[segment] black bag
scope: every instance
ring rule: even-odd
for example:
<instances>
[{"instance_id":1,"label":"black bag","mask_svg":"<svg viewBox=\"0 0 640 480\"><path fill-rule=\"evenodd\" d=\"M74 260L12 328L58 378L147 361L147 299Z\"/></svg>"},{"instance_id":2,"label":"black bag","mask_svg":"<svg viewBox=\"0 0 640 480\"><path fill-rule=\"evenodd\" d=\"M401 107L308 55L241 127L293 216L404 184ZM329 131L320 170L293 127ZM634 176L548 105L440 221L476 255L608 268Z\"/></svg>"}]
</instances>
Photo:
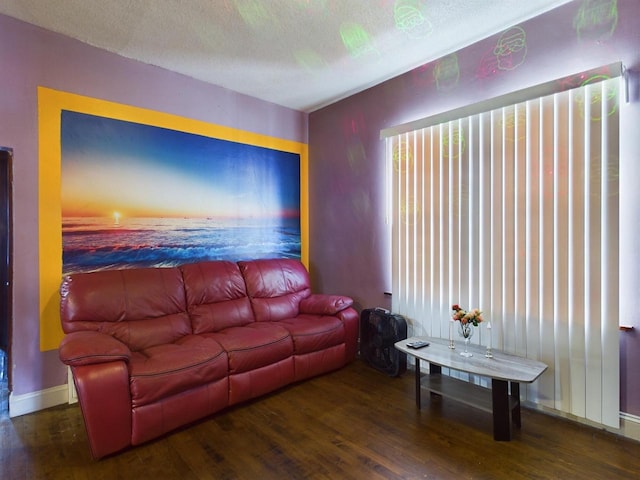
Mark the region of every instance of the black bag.
<instances>
[{"instance_id":1,"label":"black bag","mask_svg":"<svg viewBox=\"0 0 640 480\"><path fill-rule=\"evenodd\" d=\"M391 376L398 376L404 373L407 365L406 354L397 350L393 345L397 342L407 338L407 326L405 318L381 308L363 309L360 319L360 357L369 365Z\"/></svg>"}]
</instances>

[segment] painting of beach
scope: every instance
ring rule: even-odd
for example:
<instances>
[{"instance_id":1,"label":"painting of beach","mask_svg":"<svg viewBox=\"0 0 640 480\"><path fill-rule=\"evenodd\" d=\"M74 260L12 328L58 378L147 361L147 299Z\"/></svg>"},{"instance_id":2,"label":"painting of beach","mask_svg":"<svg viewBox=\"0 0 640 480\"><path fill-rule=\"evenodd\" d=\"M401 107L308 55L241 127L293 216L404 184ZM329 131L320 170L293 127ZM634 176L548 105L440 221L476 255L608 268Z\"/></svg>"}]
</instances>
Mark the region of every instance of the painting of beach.
<instances>
[{"instance_id":1,"label":"painting of beach","mask_svg":"<svg viewBox=\"0 0 640 480\"><path fill-rule=\"evenodd\" d=\"M61 185L63 274L119 268L170 266L204 260L234 260L264 258L301 258L300 199L300 156L296 154L152 126L63 110L61 122Z\"/></svg>"}]
</instances>

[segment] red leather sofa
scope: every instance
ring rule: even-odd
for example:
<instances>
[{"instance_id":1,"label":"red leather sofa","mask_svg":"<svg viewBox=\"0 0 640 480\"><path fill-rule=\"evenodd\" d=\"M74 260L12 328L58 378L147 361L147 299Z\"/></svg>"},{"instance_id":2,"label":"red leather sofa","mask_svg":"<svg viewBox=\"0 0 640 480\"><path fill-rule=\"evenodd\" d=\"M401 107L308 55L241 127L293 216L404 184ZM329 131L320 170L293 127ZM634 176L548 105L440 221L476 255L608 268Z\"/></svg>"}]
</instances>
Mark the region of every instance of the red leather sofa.
<instances>
[{"instance_id":1,"label":"red leather sofa","mask_svg":"<svg viewBox=\"0 0 640 480\"><path fill-rule=\"evenodd\" d=\"M75 274L64 277L61 287L61 321L65 335L59 349L60 360L71 367L93 457L98 458L150 440L230 406L255 398L292 383L342 367L356 357L358 336L358 315L347 296L311 294L309 274L301 262L289 259L268 259L241 262L217 261L201 262L173 268L142 268Z\"/></svg>"}]
</instances>

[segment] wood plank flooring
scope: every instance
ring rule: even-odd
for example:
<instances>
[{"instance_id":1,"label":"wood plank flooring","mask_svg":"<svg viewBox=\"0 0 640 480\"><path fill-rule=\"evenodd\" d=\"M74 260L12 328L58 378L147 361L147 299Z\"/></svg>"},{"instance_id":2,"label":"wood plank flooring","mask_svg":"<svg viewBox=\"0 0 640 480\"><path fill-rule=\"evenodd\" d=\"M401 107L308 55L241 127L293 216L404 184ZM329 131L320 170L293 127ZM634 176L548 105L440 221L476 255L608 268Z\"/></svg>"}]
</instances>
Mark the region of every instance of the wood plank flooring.
<instances>
[{"instance_id":1,"label":"wood plank flooring","mask_svg":"<svg viewBox=\"0 0 640 480\"><path fill-rule=\"evenodd\" d=\"M491 415L448 400L423 395L423 409L417 410L414 402L413 375L410 371L401 378L389 378L357 361L342 370L289 387L255 401L228 410L163 438L98 461L91 459L79 406L61 406L16 418L0 417L0 478L4 480L22 479L133 480L196 479L493 479L640 479L640 443L535 411L523 409L522 430L517 429L512 442L494 442Z\"/></svg>"}]
</instances>

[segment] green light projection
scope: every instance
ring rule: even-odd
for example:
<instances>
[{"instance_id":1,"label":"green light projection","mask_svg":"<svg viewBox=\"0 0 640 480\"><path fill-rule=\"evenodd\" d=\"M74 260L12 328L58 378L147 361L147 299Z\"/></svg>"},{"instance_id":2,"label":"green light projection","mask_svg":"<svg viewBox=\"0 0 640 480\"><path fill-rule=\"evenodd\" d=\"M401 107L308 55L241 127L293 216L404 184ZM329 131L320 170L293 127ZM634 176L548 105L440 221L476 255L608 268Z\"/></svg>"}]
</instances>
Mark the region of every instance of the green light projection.
<instances>
[{"instance_id":1,"label":"green light projection","mask_svg":"<svg viewBox=\"0 0 640 480\"><path fill-rule=\"evenodd\" d=\"M600 82L608 80L610 76L602 75L594 75L583 82L581 86L586 86L592 84L596 84L594 87L589 89L586 93L589 97L588 101L590 105L590 114L589 116L592 121L599 121L603 118L602 109L602 103L603 99L602 92L602 88ZM604 84L607 106L606 116L610 116L616 112L618 108L618 84L614 82L608 82ZM586 98L584 90L580 90L576 98L579 109L580 115L584 118Z\"/></svg>"},{"instance_id":2,"label":"green light projection","mask_svg":"<svg viewBox=\"0 0 640 480\"><path fill-rule=\"evenodd\" d=\"M414 161L413 154L413 150L407 148L408 145L406 140L402 139L398 145L393 145L393 155L392 157L393 167L395 171L403 173L412 170Z\"/></svg>"},{"instance_id":3,"label":"green light projection","mask_svg":"<svg viewBox=\"0 0 640 480\"><path fill-rule=\"evenodd\" d=\"M359 173L363 171L366 166L366 152L364 146L362 142L354 138L347 146L347 155L348 161L351 171L355 173Z\"/></svg>"},{"instance_id":4,"label":"green light projection","mask_svg":"<svg viewBox=\"0 0 640 480\"><path fill-rule=\"evenodd\" d=\"M411 38L423 38L429 35L433 31L433 26L430 20L426 17L427 3L425 0L396 0L393 11L396 28L405 33Z\"/></svg>"},{"instance_id":5,"label":"green light projection","mask_svg":"<svg viewBox=\"0 0 640 480\"><path fill-rule=\"evenodd\" d=\"M519 26L515 26L503 32L500 37L494 50L494 53L497 59L497 65L500 70L512 70L520 66L524 61L527 53L526 34L524 30Z\"/></svg>"},{"instance_id":6,"label":"green light projection","mask_svg":"<svg viewBox=\"0 0 640 480\"><path fill-rule=\"evenodd\" d=\"M527 55L527 34L521 26L514 26L503 31L492 48L488 49L479 61L474 77L481 80L500 75L517 68L524 63ZM618 25L618 0L576 0L573 22L579 41L583 42L592 41L599 44L612 37ZM430 6L429 0L375 0L373 7L383 10L396 31L413 39L425 38L432 33L434 26L428 15ZM416 88L429 87L434 83L439 92L452 92L459 84L461 74L456 53L412 70L412 80ZM253 29L273 33L279 19L274 16L270 3L264 0L220 0L222 7L230 13L234 11ZM352 59L369 57L373 55L380 59L380 45L376 44L374 35L368 29L367 24L350 21L339 26L338 37ZM291 55L301 69L312 75L332 67L323 56L323 50L318 46L307 46L302 42L291 47ZM343 0L289 0L296 15L322 16L336 14ZM207 35L206 41L217 41L217 37ZM590 103L598 102L598 98L591 98Z\"/></svg>"},{"instance_id":7,"label":"green light projection","mask_svg":"<svg viewBox=\"0 0 640 480\"><path fill-rule=\"evenodd\" d=\"M261 0L234 0L238 12L248 26L253 27L259 27L273 20L274 20L273 15Z\"/></svg>"},{"instance_id":8,"label":"green light projection","mask_svg":"<svg viewBox=\"0 0 640 480\"><path fill-rule=\"evenodd\" d=\"M466 141L464 136L464 132L460 130L458 126L453 126L451 134L448 128L443 131L442 140L443 158L458 159L461 153L464 153L466 149Z\"/></svg>"},{"instance_id":9,"label":"green light projection","mask_svg":"<svg viewBox=\"0 0 640 480\"><path fill-rule=\"evenodd\" d=\"M301 49L294 52L294 57L299 65L305 70L309 73L314 73L323 70L329 66L327 62L315 51L311 49Z\"/></svg>"},{"instance_id":10,"label":"green light projection","mask_svg":"<svg viewBox=\"0 0 640 480\"><path fill-rule=\"evenodd\" d=\"M610 38L613 34L617 26L618 16L617 0L584 0L575 17L573 23L580 41L588 41L601 42Z\"/></svg>"},{"instance_id":11,"label":"green light projection","mask_svg":"<svg viewBox=\"0 0 640 480\"><path fill-rule=\"evenodd\" d=\"M408 225L414 225L414 220L416 216L420 219L422 210L421 203L413 196L403 198L400 202L400 218L403 224Z\"/></svg>"},{"instance_id":12,"label":"green light projection","mask_svg":"<svg viewBox=\"0 0 640 480\"><path fill-rule=\"evenodd\" d=\"M459 64L457 54L448 55L437 61L434 70L434 77L436 81L436 86L439 91L451 91L457 86L460 76Z\"/></svg>"},{"instance_id":13,"label":"green light projection","mask_svg":"<svg viewBox=\"0 0 640 480\"><path fill-rule=\"evenodd\" d=\"M516 108L516 106L511 106L504 109L504 115L499 119L498 124L505 133L505 138L508 143L514 143L516 140L521 141L525 140L526 136L526 110L523 108Z\"/></svg>"},{"instance_id":14,"label":"green light projection","mask_svg":"<svg viewBox=\"0 0 640 480\"><path fill-rule=\"evenodd\" d=\"M378 53L369 35L361 24L350 22L346 22L341 25L340 29L340 33L343 43L352 57L357 58L367 55L376 54Z\"/></svg>"}]
</instances>

